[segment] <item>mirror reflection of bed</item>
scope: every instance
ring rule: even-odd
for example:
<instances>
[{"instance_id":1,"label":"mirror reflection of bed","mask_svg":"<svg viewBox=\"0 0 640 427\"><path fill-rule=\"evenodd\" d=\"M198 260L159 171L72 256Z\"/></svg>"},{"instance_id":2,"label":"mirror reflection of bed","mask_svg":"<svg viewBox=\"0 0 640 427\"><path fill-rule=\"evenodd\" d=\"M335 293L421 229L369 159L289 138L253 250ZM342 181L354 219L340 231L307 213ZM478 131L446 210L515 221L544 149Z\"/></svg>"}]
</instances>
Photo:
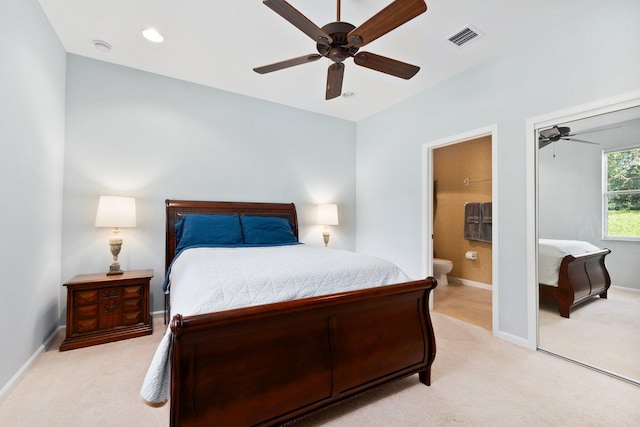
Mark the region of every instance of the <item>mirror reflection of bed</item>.
<instances>
[{"instance_id":1,"label":"mirror reflection of bed","mask_svg":"<svg viewBox=\"0 0 640 427\"><path fill-rule=\"evenodd\" d=\"M559 122L557 127L570 128L572 132L580 133L579 139L597 143L593 144L561 139L547 144L538 150L538 234L540 238L538 249L539 314L539 349L579 362L640 385L640 366L637 362L640 352L640 282L636 281L637 261L640 257L640 241L609 239L603 240L603 217L602 168L603 151L631 148L640 141L640 107L633 108L568 122Z\"/></svg>"},{"instance_id":2,"label":"mirror reflection of bed","mask_svg":"<svg viewBox=\"0 0 640 427\"><path fill-rule=\"evenodd\" d=\"M558 313L563 317L569 318L571 309L593 298L598 298L606 299L611 282L604 258L612 251L597 247L585 241L573 240L540 239L538 249L538 267L539 297L541 301L550 300L557 306Z\"/></svg>"}]
</instances>

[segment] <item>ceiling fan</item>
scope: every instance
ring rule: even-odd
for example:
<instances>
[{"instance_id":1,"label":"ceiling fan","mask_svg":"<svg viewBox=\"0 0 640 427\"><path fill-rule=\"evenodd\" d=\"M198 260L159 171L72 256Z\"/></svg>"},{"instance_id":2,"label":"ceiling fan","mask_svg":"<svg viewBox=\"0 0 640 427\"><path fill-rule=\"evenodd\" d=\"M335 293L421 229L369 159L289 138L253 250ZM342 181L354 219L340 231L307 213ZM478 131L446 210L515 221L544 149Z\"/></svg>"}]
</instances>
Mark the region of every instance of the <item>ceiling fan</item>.
<instances>
[{"instance_id":1,"label":"ceiling fan","mask_svg":"<svg viewBox=\"0 0 640 427\"><path fill-rule=\"evenodd\" d=\"M582 134L607 130L620 127L621 126L610 127L590 130L572 133L570 128L565 126L558 126L556 125L539 131L539 149L540 149L554 142L561 140L565 140L591 144L600 145L596 142L573 138L574 136Z\"/></svg>"},{"instance_id":2,"label":"ceiling fan","mask_svg":"<svg viewBox=\"0 0 640 427\"><path fill-rule=\"evenodd\" d=\"M263 74L315 61L323 57L329 58L332 62L328 69L325 100L329 100L341 95L343 78L345 66L342 61L353 56L355 64L377 71L405 79L410 79L419 71L420 67L371 53L357 51L362 47L426 11L427 7L424 0L396 0L377 13L358 27L340 20L340 0L337 0L337 20L320 28L292 6L284 0L263 0L264 4L295 26L316 42L316 48L318 52L259 67L252 69L258 73Z\"/></svg>"}]
</instances>

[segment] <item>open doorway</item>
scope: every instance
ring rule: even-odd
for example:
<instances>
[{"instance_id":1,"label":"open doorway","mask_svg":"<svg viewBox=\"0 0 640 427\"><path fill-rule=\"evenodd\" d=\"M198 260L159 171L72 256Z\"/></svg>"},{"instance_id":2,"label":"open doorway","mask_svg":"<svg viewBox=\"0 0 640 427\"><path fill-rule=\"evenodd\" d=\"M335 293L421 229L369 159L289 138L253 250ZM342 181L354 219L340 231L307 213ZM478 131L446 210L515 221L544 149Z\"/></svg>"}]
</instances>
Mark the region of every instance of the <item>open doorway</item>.
<instances>
[{"instance_id":1,"label":"open doorway","mask_svg":"<svg viewBox=\"0 0 640 427\"><path fill-rule=\"evenodd\" d=\"M492 127L430 143L425 145L424 177L425 197L424 201L426 238L424 247L426 271L438 279L439 285L433 293L433 310L495 332L497 315L496 259L494 255L497 241L496 200L495 156L496 128Z\"/></svg>"}]
</instances>

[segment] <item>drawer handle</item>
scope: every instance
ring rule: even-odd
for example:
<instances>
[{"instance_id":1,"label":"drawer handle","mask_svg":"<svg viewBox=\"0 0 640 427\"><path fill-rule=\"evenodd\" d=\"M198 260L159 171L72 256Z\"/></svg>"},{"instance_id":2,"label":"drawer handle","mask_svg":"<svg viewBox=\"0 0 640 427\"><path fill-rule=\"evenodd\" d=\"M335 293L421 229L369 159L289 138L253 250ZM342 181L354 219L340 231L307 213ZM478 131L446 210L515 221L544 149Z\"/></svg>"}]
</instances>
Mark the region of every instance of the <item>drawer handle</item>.
<instances>
[{"instance_id":1,"label":"drawer handle","mask_svg":"<svg viewBox=\"0 0 640 427\"><path fill-rule=\"evenodd\" d=\"M111 304L104 304L104 312L106 313L110 313L119 311L119 303L117 302L115 302L110 305Z\"/></svg>"},{"instance_id":2,"label":"drawer handle","mask_svg":"<svg viewBox=\"0 0 640 427\"><path fill-rule=\"evenodd\" d=\"M108 290L103 290L103 298L106 299L111 299L118 298L119 296L119 289L110 289L112 290L106 289Z\"/></svg>"}]
</instances>

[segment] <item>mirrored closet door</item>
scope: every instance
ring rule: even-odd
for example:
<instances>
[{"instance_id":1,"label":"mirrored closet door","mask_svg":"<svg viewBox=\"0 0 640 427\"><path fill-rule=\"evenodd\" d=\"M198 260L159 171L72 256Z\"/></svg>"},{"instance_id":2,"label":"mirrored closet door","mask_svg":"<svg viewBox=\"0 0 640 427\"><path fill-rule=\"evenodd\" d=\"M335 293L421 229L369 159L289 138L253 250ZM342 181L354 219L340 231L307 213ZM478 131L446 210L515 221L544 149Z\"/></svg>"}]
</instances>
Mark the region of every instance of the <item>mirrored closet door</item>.
<instances>
[{"instance_id":1,"label":"mirrored closet door","mask_svg":"<svg viewBox=\"0 0 640 427\"><path fill-rule=\"evenodd\" d=\"M640 384L640 282L638 276L640 253L640 106L535 129L538 137L537 181L538 185L538 223L539 345L540 349L584 364Z\"/></svg>"}]
</instances>

